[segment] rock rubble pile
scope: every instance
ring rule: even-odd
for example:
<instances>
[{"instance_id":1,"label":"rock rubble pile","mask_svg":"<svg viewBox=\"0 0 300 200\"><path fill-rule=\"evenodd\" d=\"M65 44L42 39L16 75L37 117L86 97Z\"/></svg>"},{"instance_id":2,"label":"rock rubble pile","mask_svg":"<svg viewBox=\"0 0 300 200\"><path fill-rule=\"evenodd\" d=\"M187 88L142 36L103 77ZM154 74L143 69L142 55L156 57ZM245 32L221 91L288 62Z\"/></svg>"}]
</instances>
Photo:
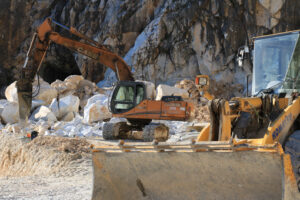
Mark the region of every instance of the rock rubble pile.
<instances>
[{"instance_id":1,"label":"rock rubble pile","mask_svg":"<svg viewBox=\"0 0 300 200\"><path fill-rule=\"evenodd\" d=\"M112 92L112 88L107 88L101 89L95 84L78 75L71 75L63 81L57 80L50 84L40 78L36 78L33 84L33 98L31 111L26 128L27 131L36 131L43 135L53 135L73 137L78 136L90 137L93 136L102 136L102 129L103 121L108 121L113 117L108 107L109 101L109 96ZM184 100L193 101L200 105L198 101L200 96L198 91L193 82L188 80L182 80L174 86L159 84L155 90L155 86L152 82L142 81L146 86L147 99L160 100L162 96L181 96ZM5 94L7 98L0 100L0 115L2 124L5 124L5 129L12 132L19 132L21 129L18 124L18 99L16 85L16 81L6 88ZM208 111L200 106L195 107L201 110L196 119L207 120L206 114L209 112L202 113L202 111Z\"/></svg>"}]
</instances>

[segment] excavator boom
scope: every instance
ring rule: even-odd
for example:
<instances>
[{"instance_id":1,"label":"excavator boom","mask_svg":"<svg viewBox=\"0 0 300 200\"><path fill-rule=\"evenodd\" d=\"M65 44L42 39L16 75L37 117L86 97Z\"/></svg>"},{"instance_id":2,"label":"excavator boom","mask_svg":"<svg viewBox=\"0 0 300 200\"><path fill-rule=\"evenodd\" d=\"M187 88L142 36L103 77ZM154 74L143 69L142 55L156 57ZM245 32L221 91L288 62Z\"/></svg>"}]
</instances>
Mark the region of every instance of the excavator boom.
<instances>
[{"instance_id":1,"label":"excavator boom","mask_svg":"<svg viewBox=\"0 0 300 200\"><path fill-rule=\"evenodd\" d=\"M88 43L81 42L61 36L58 32L53 31L51 18L47 18L38 28L36 33L34 35L29 49L27 55L26 60L21 73L21 78L17 81L17 85L19 106L19 111L20 121L26 120L30 112L31 107L32 95L32 83L36 74L41 66L46 55L49 46L51 42L61 45L96 60L100 63L112 69L116 74L119 80L126 81L134 81L130 68L122 58L116 54L111 52L101 45L97 45L97 43L79 33L73 28L69 29L70 33L74 34L82 39Z\"/></svg>"}]
</instances>

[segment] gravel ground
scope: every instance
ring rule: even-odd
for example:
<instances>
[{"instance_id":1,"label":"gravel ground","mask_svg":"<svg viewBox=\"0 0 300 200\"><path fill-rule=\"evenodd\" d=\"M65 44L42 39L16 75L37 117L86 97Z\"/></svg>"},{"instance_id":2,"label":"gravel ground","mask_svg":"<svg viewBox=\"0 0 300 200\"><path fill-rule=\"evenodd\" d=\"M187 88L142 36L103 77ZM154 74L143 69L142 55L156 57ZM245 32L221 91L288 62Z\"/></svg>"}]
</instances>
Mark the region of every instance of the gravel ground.
<instances>
[{"instance_id":1,"label":"gravel ground","mask_svg":"<svg viewBox=\"0 0 300 200\"><path fill-rule=\"evenodd\" d=\"M18 135L0 132L0 199L7 199L11 200L24 199L50 199L65 200L70 199L75 200L91 199L93 182L91 154L89 150L90 143L84 139L53 137L39 137L29 143L25 143L20 140Z\"/></svg>"},{"instance_id":2,"label":"gravel ground","mask_svg":"<svg viewBox=\"0 0 300 200\"><path fill-rule=\"evenodd\" d=\"M85 175L81 174L67 177L39 176L9 177L11 178L0 178L0 199L11 200L17 200L21 199L28 200L64 200L86 200L91 199L92 191L92 172Z\"/></svg>"},{"instance_id":3,"label":"gravel ground","mask_svg":"<svg viewBox=\"0 0 300 200\"><path fill-rule=\"evenodd\" d=\"M42 136L37 138L30 142L23 143L20 139L20 134L14 134L0 130L0 200L3 199L15 200L20 199L33 199L40 200L47 199L62 200L60 199L69 200L67 199L78 200L91 199L93 183L92 162L90 148L90 144L99 145L116 145L119 141L105 141L101 139L92 138L88 139L80 138L70 138L50 136ZM171 131L171 136L168 142L188 142L192 138L197 136L198 132L185 132L187 125L193 124L179 123L177 121L176 126L177 130L173 128ZM169 123L169 127L175 127L175 124Z\"/></svg>"}]
</instances>

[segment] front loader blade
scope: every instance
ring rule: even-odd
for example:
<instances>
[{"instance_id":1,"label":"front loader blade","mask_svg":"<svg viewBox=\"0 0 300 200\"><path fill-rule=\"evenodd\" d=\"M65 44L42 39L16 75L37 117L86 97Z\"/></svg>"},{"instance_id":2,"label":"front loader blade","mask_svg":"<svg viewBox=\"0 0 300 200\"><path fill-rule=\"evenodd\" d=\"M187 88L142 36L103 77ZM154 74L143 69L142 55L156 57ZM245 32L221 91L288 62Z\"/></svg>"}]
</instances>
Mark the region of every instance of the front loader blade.
<instances>
[{"instance_id":1,"label":"front loader blade","mask_svg":"<svg viewBox=\"0 0 300 200\"><path fill-rule=\"evenodd\" d=\"M18 100L19 110L19 118L20 122L26 122L30 113L32 102L32 85L31 81L24 79L20 79L17 83Z\"/></svg>"},{"instance_id":2,"label":"front loader blade","mask_svg":"<svg viewBox=\"0 0 300 200\"><path fill-rule=\"evenodd\" d=\"M249 150L241 151L235 151L228 149L196 152L189 149L178 151L168 151L160 152L151 148L133 151L115 150L109 150L104 148L93 151L93 161L94 177L93 200L108 199L152 199L156 200L207 199L221 199L236 200L241 199L245 200L249 199L283 199L284 195L283 188L284 184L282 155L275 149L264 151Z\"/></svg>"}]
</instances>

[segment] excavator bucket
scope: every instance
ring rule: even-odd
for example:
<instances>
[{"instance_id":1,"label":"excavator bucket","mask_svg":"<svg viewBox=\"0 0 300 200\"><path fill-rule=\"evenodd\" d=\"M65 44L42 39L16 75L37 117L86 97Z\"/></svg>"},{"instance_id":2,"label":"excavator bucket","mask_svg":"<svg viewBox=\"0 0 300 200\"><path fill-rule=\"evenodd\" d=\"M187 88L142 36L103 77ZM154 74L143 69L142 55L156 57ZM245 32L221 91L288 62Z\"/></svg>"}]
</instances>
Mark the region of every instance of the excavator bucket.
<instances>
[{"instance_id":1,"label":"excavator bucket","mask_svg":"<svg viewBox=\"0 0 300 200\"><path fill-rule=\"evenodd\" d=\"M233 148L228 144L218 142L218 144L206 143L190 145L162 145L148 146L138 145L130 146L123 145L115 147L100 147L95 149L93 153L94 186L92 200L111 199L152 199L167 200L171 199L175 200L190 199L226 199L230 200L239 199L274 199L298 199L289 191L294 191L295 183L292 176L285 177L283 155L279 153L280 151L277 146L269 147L253 148L237 147ZM286 185L287 189L283 189Z\"/></svg>"}]
</instances>

